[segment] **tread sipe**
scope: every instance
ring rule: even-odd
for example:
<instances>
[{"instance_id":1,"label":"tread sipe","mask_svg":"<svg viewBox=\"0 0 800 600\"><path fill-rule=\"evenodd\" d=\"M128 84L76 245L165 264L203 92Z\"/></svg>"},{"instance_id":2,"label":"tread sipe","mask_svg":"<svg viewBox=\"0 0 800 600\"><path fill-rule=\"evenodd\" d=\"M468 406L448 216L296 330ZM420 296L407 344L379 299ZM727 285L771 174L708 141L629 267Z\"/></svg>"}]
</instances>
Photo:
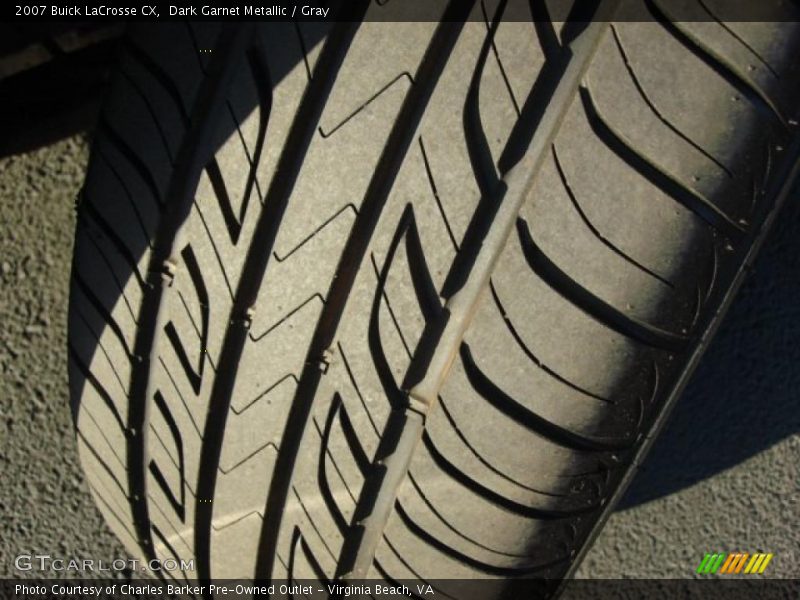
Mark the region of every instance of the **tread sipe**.
<instances>
[{"instance_id":1,"label":"tread sipe","mask_svg":"<svg viewBox=\"0 0 800 600\"><path fill-rule=\"evenodd\" d=\"M194 561L195 568L158 574L180 582L219 579L426 581L451 598L463 596L456 579L494 579L498 598L508 579L536 579L542 596L552 596L571 573L629 481L700 357L774 218L797 170L800 86L798 14L770 23L675 22L662 0L641 2L642 19L613 22L620 3L601 0L567 26L549 22L545 1L438 2L441 22L380 22L392 3L347 2L336 24L163 24L131 27L123 42L118 72L98 125L85 186L79 199L69 325L70 382L79 451L92 492L109 525L135 557ZM533 22L503 21L510 10L527 10Z\"/></svg>"}]
</instances>

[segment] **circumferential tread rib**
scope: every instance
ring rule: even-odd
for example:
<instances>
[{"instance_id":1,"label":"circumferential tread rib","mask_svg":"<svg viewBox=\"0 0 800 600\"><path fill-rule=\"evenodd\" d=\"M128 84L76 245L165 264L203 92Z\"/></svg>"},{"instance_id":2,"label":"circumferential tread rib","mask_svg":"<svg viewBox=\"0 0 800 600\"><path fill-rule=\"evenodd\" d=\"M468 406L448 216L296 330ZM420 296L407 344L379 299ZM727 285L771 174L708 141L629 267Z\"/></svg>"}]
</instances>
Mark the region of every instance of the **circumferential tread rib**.
<instances>
[{"instance_id":1,"label":"circumferential tread rib","mask_svg":"<svg viewBox=\"0 0 800 600\"><path fill-rule=\"evenodd\" d=\"M214 380L204 430L197 489L199 497L211 499L198 505L195 515L194 535L198 564L198 576L203 581L211 581L211 533L217 476L224 435L224 425L228 416L237 369L245 344L249 338L249 324L246 318L247 310L254 305L278 232L279 226L325 103L355 27L352 23L338 23L327 40L315 67L312 79L305 91L279 159L277 170L282 176L273 178L265 197L265 207L259 215L246 256L230 313L230 325L226 330L218 361L219 376Z\"/></svg>"},{"instance_id":2,"label":"circumferential tread rib","mask_svg":"<svg viewBox=\"0 0 800 600\"><path fill-rule=\"evenodd\" d=\"M335 276L326 297L326 303L312 339L307 359L287 422L285 432L293 434L284 438L267 500L267 513L278 514L285 503L290 474L301 439L294 431L302 431L321 375L318 365L321 356L330 346L356 274L355 266L359 265L365 256L371 237L403 160L414 138L414 134L452 46L457 38L469 9L466 3L454 2L448 6L445 21L440 24L414 77L414 82L403 102L399 114L383 147L376 167L367 187L360 209L338 264ZM280 519L265 524L260 541L256 577L266 578L271 575L274 553L280 526Z\"/></svg>"},{"instance_id":3,"label":"circumferential tread rib","mask_svg":"<svg viewBox=\"0 0 800 600\"><path fill-rule=\"evenodd\" d=\"M169 280L165 265L178 263L172 258L179 233L194 200L194 187L206 158L203 153L213 135L214 119L224 101L227 85L232 79L238 64L238 57L243 51L248 37L230 27L221 35L216 47L207 78L202 82L198 95L199 99L192 112L191 126L182 142L165 196L167 200L155 238L148 273L149 288L145 291L140 310L139 323L134 350L137 360L132 373L128 420L129 436L127 449L130 475L129 485L132 508L139 542L145 555L150 559L155 558L149 519L147 482L149 459L149 425L150 399L155 395L150 366L155 364L158 351L157 338L164 329L165 316L162 305Z\"/></svg>"}]
</instances>

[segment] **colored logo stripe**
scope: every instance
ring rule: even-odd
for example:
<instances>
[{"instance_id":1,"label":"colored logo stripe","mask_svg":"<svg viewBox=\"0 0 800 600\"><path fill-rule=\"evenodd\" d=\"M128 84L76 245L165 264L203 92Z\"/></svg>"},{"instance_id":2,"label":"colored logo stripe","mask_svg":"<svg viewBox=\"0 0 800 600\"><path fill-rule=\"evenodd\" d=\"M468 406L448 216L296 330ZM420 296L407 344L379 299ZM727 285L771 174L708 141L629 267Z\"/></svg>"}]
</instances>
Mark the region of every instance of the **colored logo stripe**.
<instances>
[{"instance_id":1,"label":"colored logo stripe","mask_svg":"<svg viewBox=\"0 0 800 600\"><path fill-rule=\"evenodd\" d=\"M736 563L735 568L732 564L730 572L738 574L743 568L747 559L749 558L749 553L742 553Z\"/></svg>"},{"instance_id":2,"label":"colored logo stripe","mask_svg":"<svg viewBox=\"0 0 800 600\"><path fill-rule=\"evenodd\" d=\"M700 564L697 570L697 573L716 573L726 556L726 553L716 553L712 554L706 554Z\"/></svg>"},{"instance_id":3,"label":"colored logo stripe","mask_svg":"<svg viewBox=\"0 0 800 600\"><path fill-rule=\"evenodd\" d=\"M770 553L768 554L754 554L744 571L747 574L762 574L774 555Z\"/></svg>"},{"instance_id":4,"label":"colored logo stripe","mask_svg":"<svg viewBox=\"0 0 800 600\"><path fill-rule=\"evenodd\" d=\"M729 554L727 559L724 563L722 567L721 572L723 573L727 572L734 560L738 558L738 556L736 553L733 553Z\"/></svg>"},{"instance_id":5,"label":"colored logo stripe","mask_svg":"<svg viewBox=\"0 0 800 600\"><path fill-rule=\"evenodd\" d=\"M762 574L773 557L773 553L756 553L751 555L750 553L735 552L730 554L724 553L706 553L696 571L699 574Z\"/></svg>"},{"instance_id":6,"label":"colored logo stripe","mask_svg":"<svg viewBox=\"0 0 800 600\"><path fill-rule=\"evenodd\" d=\"M745 553L732 553L729 560L726 563L720 573L727 574L733 574L738 572L742 567L745 561L749 555Z\"/></svg>"},{"instance_id":7,"label":"colored logo stripe","mask_svg":"<svg viewBox=\"0 0 800 600\"><path fill-rule=\"evenodd\" d=\"M744 571L745 574L750 574L755 568L756 572L759 567L760 567L760 563L763 562L764 555L754 554L748 563Z\"/></svg>"},{"instance_id":8,"label":"colored logo stripe","mask_svg":"<svg viewBox=\"0 0 800 600\"><path fill-rule=\"evenodd\" d=\"M705 573L705 569L710 559L710 554L706 553L696 571L698 573Z\"/></svg>"}]
</instances>

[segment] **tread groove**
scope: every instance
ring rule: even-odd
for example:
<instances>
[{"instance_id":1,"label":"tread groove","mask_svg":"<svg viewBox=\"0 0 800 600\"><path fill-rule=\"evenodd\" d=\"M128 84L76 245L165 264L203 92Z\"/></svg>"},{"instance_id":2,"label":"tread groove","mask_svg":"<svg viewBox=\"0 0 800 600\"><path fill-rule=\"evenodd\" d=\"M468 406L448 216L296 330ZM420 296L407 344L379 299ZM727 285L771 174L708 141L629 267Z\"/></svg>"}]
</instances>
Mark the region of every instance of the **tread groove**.
<instances>
[{"instance_id":1,"label":"tread groove","mask_svg":"<svg viewBox=\"0 0 800 600\"><path fill-rule=\"evenodd\" d=\"M206 360L209 328L210 301L207 289L194 252L191 246L187 244L180 253L196 294L201 314L201 324L200 347L197 360L198 364L197 368L193 367L181 338L172 319L165 325L164 332L174 351L195 394L199 394L203 377Z\"/></svg>"},{"instance_id":2,"label":"tread groove","mask_svg":"<svg viewBox=\"0 0 800 600\"><path fill-rule=\"evenodd\" d=\"M436 446L426 430L422 436L423 445L434 462L440 469L452 479L487 502L515 514L532 519L545 520L559 520L573 517L591 512L597 509L599 505L588 505L584 508L565 511L559 510L541 509L525 505L510 499L480 483L456 467Z\"/></svg>"},{"instance_id":3,"label":"tread groove","mask_svg":"<svg viewBox=\"0 0 800 600\"><path fill-rule=\"evenodd\" d=\"M571 186L558 156L555 143L552 147L552 152L557 172L572 205L587 229L615 254L636 268L674 290L675 286L672 282L642 264L616 246L596 228L582 208Z\"/></svg>"},{"instance_id":4,"label":"tread groove","mask_svg":"<svg viewBox=\"0 0 800 600\"><path fill-rule=\"evenodd\" d=\"M104 440L111 453L117 460L121 467L126 468L123 459L119 455L111 442L108 438L104 430L88 408L88 407L81 408L83 413L84 411L96 428L98 432Z\"/></svg>"},{"instance_id":5,"label":"tread groove","mask_svg":"<svg viewBox=\"0 0 800 600\"><path fill-rule=\"evenodd\" d=\"M337 341L337 347L341 356L349 378L355 390L361 404L366 414L374 432L380 436L379 428L375 422L373 417L367 406L366 401L357 383L353 372L345 353L341 343Z\"/></svg>"},{"instance_id":6,"label":"tread groove","mask_svg":"<svg viewBox=\"0 0 800 600\"><path fill-rule=\"evenodd\" d=\"M452 230L451 226L445 212L432 172L431 166L423 142L421 134L418 139L428 181L436 204L448 234L448 236L455 250L459 250L459 245Z\"/></svg>"},{"instance_id":7,"label":"tread groove","mask_svg":"<svg viewBox=\"0 0 800 600\"><path fill-rule=\"evenodd\" d=\"M170 542L166 538L156 525L152 525L153 532L160 541L169 551L175 558L179 560L180 556ZM190 583L184 571L180 570L181 575L186 583ZM173 580L177 581L168 570L166 571L167 575L171 576ZM196 598L195 594L190 591L189 596L193 598Z\"/></svg>"},{"instance_id":8,"label":"tread groove","mask_svg":"<svg viewBox=\"0 0 800 600\"><path fill-rule=\"evenodd\" d=\"M231 527L237 524L254 515L258 515L259 518L263 520L263 515L259 512L261 511L253 510L232 520L220 526L217 526L212 523L212 527L213 531L217 532L222 531Z\"/></svg>"},{"instance_id":9,"label":"tread groove","mask_svg":"<svg viewBox=\"0 0 800 600\"><path fill-rule=\"evenodd\" d=\"M335 413L335 405L336 399L335 397L326 419L325 427L321 430L315 418L313 423L321 439L320 455L318 460L317 479L318 484L323 500L337 527L338 531L343 535L347 528L347 522L344 516L334 498L328 480L326 455L330 456L328 449L328 443ZM334 462L331 456L331 462Z\"/></svg>"},{"instance_id":10,"label":"tread groove","mask_svg":"<svg viewBox=\"0 0 800 600\"><path fill-rule=\"evenodd\" d=\"M126 533L128 533L133 540L136 537L130 530L127 525L127 521L122 519L115 510L105 498L105 496L92 482L87 482L88 487L94 492L94 497L98 499L105 507L108 512L116 519Z\"/></svg>"},{"instance_id":11,"label":"tread groove","mask_svg":"<svg viewBox=\"0 0 800 600\"><path fill-rule=\"evenodd\" d=\"M235 406L231 406L231 411L237 415L241 415L260 400L265 397L274 389L281 385L285 380L292 379L297 385L297 377L292 373L290 373L285 375L269 386L255 398L243 407L237 410Z\"/></svg>"},{"instance_id":12,"label":"tread groove","mask_svg":"<svg viewBox=\"0 0 800 600\"><path fill-rule=\"evenodd\" d=\"M730 169L719 160L692 139L666 118L647 93L644 88L629 59L628 53L625 49L616 27L612 24L610 28L612 32L612 38L634 86L642 100L663 124L684 141L720 168L729 178L733 178L733 174Z\"/></svg>"},{"instance_id":13,"label":"tread groove","mask_svg":"<svg viewBox=\"0 0 800 600\"><path fill-rule=\"evenodd\" d=\"M162 447L170 461L176 469L181 469L176 459L172 455L168 447L161 436L156 428L151 424L150 429L155 438L158 440L160 446ZM183 484L188 492L189 490L191 496L196 499L196 495L194 491L186 480L184 478Z\"/></svg>"},{"instance_id":14,"label":"tread groove","mask_svg":"<svg viewBox=\"0 0 800 600\"><path fill-rule=\"evenodd\" d=\"M211 246L214 256L219 267L226 285L226 289L231 299L234 299L234 293L227 271L224 266L224 261L214 240L204 214L198 202L195 201L193 207L201 222L209 240L209 245Z\"/></svg>"},{"instance_id":15,"label":"tread groove","mask_svg":"<svg viewBox=\"0 0 800 600\"><path fill-rule=\"evenodd\" d=\"M688 337L663 330L629 316L607 303L574 280L550 260L532 238L527 222L522 218L517 219L517 231L524 256L531 270L555 291L584 312L606 326L629 338L650 346L666 350L682 351L690 341Z\"/></svg>"},{"instance_id":16,"label":"tread groove","mask_svg":"<svg viewBox=\"0 0 800 600\"><path fill-rule=\"evenodd\" d=\"M457 436L464 444L475 458L488 469L506 481L524 490L551 497L564 497L566 495L549 492L526 485L506 474L492 464L484 457L479 452L471 443L463 432L459 427L451 413L448 409L444 398L439 397L439 405L448 422Z\"/></svg>"},{"instance_id":17,"label":"tread groove","mask_svg":"<svg viewBox=\"0 0 800 600\"><path fill-rule=\"evenodd\" d=\"M93 154L110 172L121 188L136 218L142 233L142 238L147 248L152 249L152 243L148 230L138 206L134 199L131 191L118 171L102 149L100 145L94 145ZM143 288L145 284L138 270L137 262L132 252L122 241L91 201L87 199L85 203L98 225L108 234L110 239L115 240L115 244L120 248L120 252L128 259ZM84 205L83 200L88 197L85 185L79 193L80 206Z\"/></svg>"},{"instance_id":18,"label":"tread groove","mask_svg":"<svg viewBox=\"0 0 800 600\"><path fill-rule=\"evenodd\" d=\"M106 252L104 252L100 245L93 235L89 234L86 236L97 251L97 254L107 268L110 276L113 281L121 299L122 299L134 323L136 323L136 314L125 292L123 285L110 262Z\"/></svg>"},{"instance_id":19,"label":"tread groove","mask_svg":"<svg viewBox=\"0 0 800 600\"><path fill-rule=\"evenodd\" d=\"M528 347L513 324L504 307L500 300L499 296L493 283L491 281L489 286L493 301L503 320L507 328L518 346L529 359L539 368L550 376L571 389L581 394L599 401L610 404L614 404L613 400L600 395L580 386L561 375L542 362Z\"/></svg>"},{"instance_id":20,"label":"tread groove","mask_svg":"<svg viewBox=\"0 0 800 600\"><path fill-rule=\"evenodd\" d=\"M699 4L706 13L728 33L750 52L771 74L776 80L780 80L781 78L779 74L759 53L728 25L717 16L714 11L710 8L705 0L698 0Z\"/></svg>"},{"instance_id":21,"label":"tread groove","mask_svg":"<svg viewBox=\"0 0 800 600\"><path fill-rule=\"evenodd\" d=\"M312 239L328 225L334 221L349 208L357 216L358 211L354 204L348 203L337 211L312 232L297 244L283 256L279 256L277 252L273 252L273 255L277 262L282 262L286 260Z\"/></svg>"},{"instance_id":22,"label":"tread groove","mask_svg":"<svg viewBox=\"0 0 800 600\"><path fill-rule=\"evenodd\" d=\"M166 479L154 460L150 460L149 465L150 474L154 477L169 501L182 523L185 522L185 491L186 485L185 468L182 437L178 427L160 391L156 391L154 398L155 404L165 421L174 441L178 457L178 468L180 483L180 500L176 498ZM167 454L172 460L172 454L167 450Z\"/></svg>"},{"instance_id":23,"label":"tread groove","mask_svg":"<svg viewBox=\"0 0 800 600\"><path fill-rule=\"evenodd\" d=\"M148 189L160 212L164 209L165 203L158 185L151 171L134 149L129 146L127 142L113 127L106 116L102 115L98 123L98 131L103 134L103 138L108 139L112 145L119 153L133 168Z\"/></svg>"},{"instance_id":24,"label":"tread groove","mask_svg":"<svg viewBox=\"0 0 800 600\"><path fill-rule=\"evenodd\" d=\"M382 87L372 96L346 117L329 131L325 132L321 126L318 129L321 136L326 139L330 137L346 124L369 106L374 101L397 82L405 76L412 86L414 82L410 73L404 71L398 75Z\"/></svg>"},{"instance_id":25,"label":"tread groove","mask_svg":"<svg viewBox=\"0 0 800 600\"><path fill-rule=\"evenodd\" d=\"M277 453L279 448L274 443L270 441L258 447L249 454L231 466L226 469L220 466L218 467L218 471L225 475L229 474L245 463L247 462L266 449L270 448Z\"/></svg>"},{"instance_id":26,"label":"tread groove","mask_svg":"<svg viewBox=\"0 0 800 600\"><path fill-rule=\"evenodd\" d=\"M199 438L203 439L201 433L187 404L185 399L169 369L161 357L157 359L170 380L174 390L184 407L191 423Z\"/></svg>"},{"instance_id":27,"label":"tread groove","mask_svg":"<svg viewBox=\"0 0 800 600\"><path fill-rule=\"evenodd\" d=\"M370 259L379 285L381 290L381 296L400 339L407 356L411 359L412 353L400 326L385 289L384 281L377 264L374 254L370 253ZM377 324L377 316L376 318L376 326Z\"/></svg>"},{"instance_id":28,"label":"tread groove","mask_svg":"<svg viewBox=\"0 0 800 600\"><path fill-rule=\"evenodd\" d=\"M132 360L133 355L121 328L109 311L95 294L92 289L85 281L77 268L73 270L72 278L84 296L102 319L110 328L119 342L128 360Z\"/></svg>"},{"instance_id":29,"label":"tread groove","mask_svg":"<svg viewBox=\"0 0 800 600\"><path fill-rule=\"evenodd\" d=\"M701 41L669 19L661 6L653 0L645 0L646 5L656 20L680 42L684 47L701 60L741 93L759 112L778 121L783 128L787 128L787 122L777 107L764 91L746 76L739 71L737 67L726 60Z\"/></svg>"},{"instance_id":30,"label":"tread groove","mask_svg":"<svg viewBox=\"0 0 800 600\"><path fill-rule=\"evenodd\" d=\"M395 505L395 513L399 516L401 521L411 533L432 547L446 555L488 575L511 578L522 577L539 572L568 561L569 555L556 558L541 564L515 568L494 566L475 559L453 548L437 539L411 519L398 500Z\"/></svg>"},{"instance_id":31,"label":"tread groove","mask_svg":"<svg viewBox=\"0 0 800 600\"><path fill-rule=\"evenodd\" d=\"M538 40L544 56L546 60L550 61L558 59L564 50L555 29L547 4L546 0L529 0L529 5L537 35Z\"/></svg>"},{"instance_id":32,"label":"tread groove","mask_svg":"<svg viewBox=\"0 0 800 600\"><path fill-rule=\"evenodd\" d=\"M319 538L323 546L331 558L336 559L335 555L329 546L325 539L305 505L295 486L292 486L292 490L303 512Z\"/></svg>"},{"instance_id":33,"label":"tread groove","mask_svg":"<svg viewBox=\"0 0 800 600\"><path fill-rule=\"evenodd\" d=\"M105 347L101 342L99 337L92 326L89 324L88 320L80 309L76 306L75 311L80 320L85 326L95 340L98 347L106 360L109 367L120 387L122 393L124 397L127 397L127 389L120 376L113 361L111 359Z\"/></svg>"},{"instance_id":34,"label":"tread groove","mask_svg":"<svg viewBox=\"0 0 800 600\"><path fill-rule=\"evenodd\" d=\"M523 406L504 392L482 372L473 358L468 344L462 344L460 355L468 379L476 391L493 406L500 411L537 434L542 436L558 445L575 450L589 452L620 450L629 447L634 441L606 439L594 439L571 432L541 417Z\"/></svg>"},{"instance_id":35,"label":"tread groove","mask_svg":"<svg viewBox=\"0 0 800 600\"><path fill-rule=\"evenodd\" d=\"M314 300L318 300L323 305L325 305L325 301L320 293L315 293L292 309L285 315L275 322L270 325L264 332L256 336L252 334L249 334L250 339L254 342L258 342L269 335L272 332Z\"/></svg>"},{"instance_id":36,"label":"tread groove","mask_svg":"<svg viewBox=\"0 0 800 600\"><path fill-rule=\"evenodd\" d=\"M460 531L446 519L425 494L416 480L413 474L409 473L409 481L417 492L423 502L440 522L450 531L462 539L488 552L502 556L514 558L527 558L527 555L509 553L492 548L484 544Z\"/></svg>"},{"instance_id":37,"label":"tread groove","mask_svg":"<svg viewBox=\"0 0 800 600\"><path fill-rule=\"evenodd\" d=\"M126 80L143 102L147 113L150 117L157 131L168 158L171 166L174 166L174 156L161 122L150 100L144 92L139 84L132 75L131 76L123 66L120 70L121 76Z\"/></svg>"},{"instance_id":38,"label":"tread groove","mask_svg":"<svg viewBox=\"0 0 800 600\"><path fill-rule=\"evenodd\" d=\"M147 71L156 82L160 84L169 97L173 102L183 123L184 127L189 127L189 111L185 104L180 91L171 78L150 55L129 37L125 39L124 46L128 56L132 57L143 69Z\"/></svg>"},{"instance_id":39,"label":"tread groove","mask_svg":"<svg viewBox=\"0 0 800 600\"><path fill-rule=\"evenodd\" d=\"M70 342L69 347L69 354L74 363L78 368L83 376L92 386L112 413L117 423L122 431L126 432L127 428L117 408L110 395L90 370L83 362L74 346Z\"/></svg>"},{"instance_id":40,"label":"tread groove","mask_svg":"<svg viewBox=\"0 0 800 600\"><path fill-rule=\"evenodd\" d=\"M112 480L126 500L130 500L123 485L103 458L86 438L80 430L77 430L77 435L99 464L106 473Z\"/></svg>"},{"instance_id":41,"label":"tread groove","mask_svg":"<svg viewBox=\"0 0 800 600\"><path fill-rule=\"evenodd\" d=\"M709 225L736 242L740 241L746 232L742 228L716 206L682 183L635 150L623 136L612 129L597 111L588 88L581 85L579 93L587 119L592 129L605 145L638 173L696 215Z\"/></svg>"}]
</instances>

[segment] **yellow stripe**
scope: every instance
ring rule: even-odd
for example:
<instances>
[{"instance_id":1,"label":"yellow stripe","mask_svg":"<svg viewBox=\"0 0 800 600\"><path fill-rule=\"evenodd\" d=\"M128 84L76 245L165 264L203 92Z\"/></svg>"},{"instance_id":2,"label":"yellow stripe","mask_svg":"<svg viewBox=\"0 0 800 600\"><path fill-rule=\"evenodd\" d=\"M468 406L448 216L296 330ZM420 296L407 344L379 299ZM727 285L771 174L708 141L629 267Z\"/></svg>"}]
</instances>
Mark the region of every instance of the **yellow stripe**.
<instances>
[{"instance_id":1,"label":"yellow stripe","mask_svg":"<svg viewBox=\"0 0 800 600\"><path fill-rule=\"evenodd\" d=\"M766 555L765 559L761 565L759 570L758 573L760 574L764 572L767 566L775 554L771 553L770 553Z\"/></svg>"},{"instance_id":2,"label":"yellow stripe","mask_svg":"<svg viewBox=\"0 0 800 600\"><path fill-rule=\"evenodd\" d=\"M728 555L728 556L720 570L719 573L723 574L726 573L729 566L733 560L737 555L734 553L732 553Z\"/></svg>"},{"instance_id":3,"label":"yellow stripe","mask_svg":"<svg viewBox=\"0 0 800 600\"><path fill-rule=\"evenodd\" d=\"M755 569L757 569L758 566L763 559L765 555L757 553L753 555L747 566L744 571L745 574L748 574Z\"/></svg>"}]
</instances>

